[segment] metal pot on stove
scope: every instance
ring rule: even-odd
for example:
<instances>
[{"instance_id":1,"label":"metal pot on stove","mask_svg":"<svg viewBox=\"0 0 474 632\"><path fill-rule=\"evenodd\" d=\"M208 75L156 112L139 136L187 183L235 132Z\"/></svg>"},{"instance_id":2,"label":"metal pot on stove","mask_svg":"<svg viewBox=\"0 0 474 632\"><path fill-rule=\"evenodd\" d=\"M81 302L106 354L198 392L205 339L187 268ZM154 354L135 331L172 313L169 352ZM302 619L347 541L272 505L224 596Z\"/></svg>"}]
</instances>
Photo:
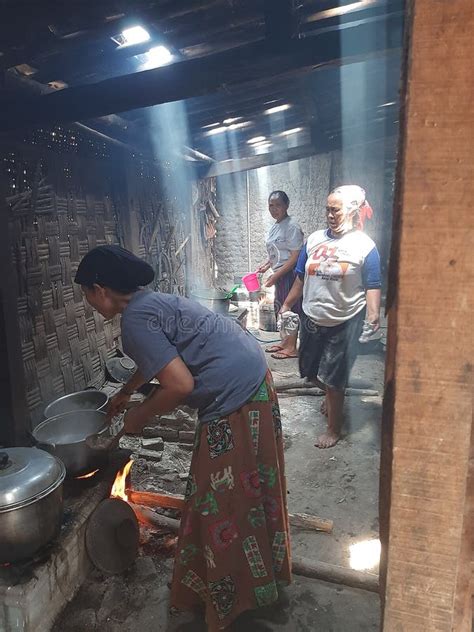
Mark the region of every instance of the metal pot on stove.
<instances>
[{"instance_id":1,"label":"metal pot on stove","mask_svg":"<svg viewBox=\"0 0 474 632\"><path fill-rule=\"evenodd\" d=\"M105 412L94 410L78 410L57 415L42 422L32 431L32 437L37 447L45 450L59 459L64 463L68 476L79 476L100 468L106 463L109 455L108 451L94 448L90 438L110 436L110 431Z\"/></svg>"},{"instance_id":2,"label":"metal pot on stove","mask_svg":"<svg viewBox=\"0 0 474 632\"><path fill-rule=\"evenodd\" d=\"M60 460L39 448L6 448L0 451L0 564L16 562L29 558L59 534L63 513L63 483L66 473L64 465Z\"/></svg>"},{"instance_id":3,"label":"metal pot on stove","mask_svg":"<svg viewBox=\"0 0 474 632\"><path fill-rule=\"evenodd\" d=\"M210 310L220 314L227 315L229 312L230 300L229 293L227 292L211 288L205 288L201 289L198 289L191 292L191 298Z\"/></svg>"},{"instance_id":4,"label":"metal pot on stove","mask_svg":"<svg viewBox=\"0 0 474 632\"><path fill-rule=\"evenodd\" d=\"M46 419L54 417L61 414L75 411L88 410L105 410L108 403L108 397L104 392L93 389L89 389L68 394L56 399L47 406L44 411L44 416Z\"/></svg>"}]
</instances>

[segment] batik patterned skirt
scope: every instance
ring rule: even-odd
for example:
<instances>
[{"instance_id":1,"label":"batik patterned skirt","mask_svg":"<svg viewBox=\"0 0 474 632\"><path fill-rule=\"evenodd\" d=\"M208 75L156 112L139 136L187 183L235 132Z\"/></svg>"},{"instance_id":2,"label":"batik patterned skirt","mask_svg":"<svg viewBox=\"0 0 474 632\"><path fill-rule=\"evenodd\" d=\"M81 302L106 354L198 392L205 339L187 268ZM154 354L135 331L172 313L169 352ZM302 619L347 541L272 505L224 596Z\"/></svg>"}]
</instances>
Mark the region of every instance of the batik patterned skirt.
<instances>
[{"instance_id":1,"label":"batik patterned skirt","mask_svg":"<svg viewBox=\"0 0 474 632\"><path fill-rule=\"evenodd\" d=\"M270 372L265 380L251 401L229 416L204 424L200 428L192 459L186 494L186 502L182 517L172 585L171 606L179 610L188 610L204 607L208 630L226 629L241 612L274 603L278 599L277 585L290 583L291 568L283 445L279 405Z\"/></svg>"}]
</instances>

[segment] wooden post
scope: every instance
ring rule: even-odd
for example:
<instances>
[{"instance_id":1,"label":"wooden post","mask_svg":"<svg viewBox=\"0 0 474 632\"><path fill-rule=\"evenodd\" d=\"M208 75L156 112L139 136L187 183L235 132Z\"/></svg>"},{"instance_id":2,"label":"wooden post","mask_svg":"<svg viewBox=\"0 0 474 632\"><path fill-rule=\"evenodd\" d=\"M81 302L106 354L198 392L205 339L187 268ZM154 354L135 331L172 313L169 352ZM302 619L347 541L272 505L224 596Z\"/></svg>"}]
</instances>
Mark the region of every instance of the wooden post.
<instances>
[{"instance_id":1,"label":"wooden post","mask_svg":"<svg viewBox=\"0 0 474 632\"><path fill-rule=\"evenodd\" d=\"M25 380L17 302L18 298L17 273L12 261L9 220L10 216L10 209L6 201L7 191L6 182L2 179L0 183L0 268L2 272L0 283L0 292L2 296L2 308L4 312L4 322L8 361L8 366L12 420L2 420L0 423L13 423L13 427L8 429L7 435L8 443L12 445L25 445L29 441L28 433L31 429L25 395L26 391Z\"/></svg>"},{"instance_id":2,"label":"wooden post","mask_svg":"<svg viewBox=\"0 0 474 632\"><path fill-rule=\"evenodd\" d=\"M124 228L123 241L123 246L138 255L140 246L140 223L138 215L137 200L137 193L136 180L128 157L124 157L121 166L123 170L126 194L126 202L122 211L120 220Z\"/></svg>"},{"instance_id":3,"label":"wooden post","mask_svg":"<svg viewBox=\"0 0 474 632\"><path fill-rule=\"evenodd\" d=\"M469 458L472 447L472 371L473 243L472 239L473 161L473 128L472 33L474 29L472 0L413 0L410 7L406 97L402 117L401 155L398 176L390 279L388 352L384 409L383 451L381 481L381 534L384 552L381 570L381 585L384 596L383 631L389 631L467 632L471 630L470 568L472 553L472 484L468 487Z\"/></svg>"}]
</instances>

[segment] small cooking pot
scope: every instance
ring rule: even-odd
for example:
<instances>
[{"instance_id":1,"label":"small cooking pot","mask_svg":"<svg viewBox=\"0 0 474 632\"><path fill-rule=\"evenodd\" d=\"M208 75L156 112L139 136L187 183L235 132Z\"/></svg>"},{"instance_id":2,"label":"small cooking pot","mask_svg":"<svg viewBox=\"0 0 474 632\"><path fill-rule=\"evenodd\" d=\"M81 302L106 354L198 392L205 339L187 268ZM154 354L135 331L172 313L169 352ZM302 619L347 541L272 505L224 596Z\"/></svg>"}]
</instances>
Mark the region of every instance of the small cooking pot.
<instances>
[{"instance_id":1,"label":"small cooking pot","mask_svg":"<svg viewBox=\"0 0 474 632\"><path fill-rule=\"evenodd\" d=\"M64 465L58 459L44 451L34 448L11 448L0 451L0 564L20 561L29 558L59 534L63 512L63 482L66 474Z\"/></svg>"},{"instance_id":2,"label":"small cooking pot","mask_svg":"<svg viewBox=\"0 0 474 632\"><path fill-rule=\"evenodd\" d=\"M137 365L132 359L127 356L121 357L114 357L106 361L105 366L108 374L112 381L123 383L127 383L137 370Z\"/></svg>"},{"instance_id":3,"label":"small cooking pot","mask_svg":"<svg viewBox=\"0 0 474 632\"><path fill-rule=\"evenodd\" d=\"M191 298L210 310L220 314L227 315L229 312L230 299L228 293L223 291L210 288L206 289L198 289L191 292Z\"/></svg>"},{"instance_id":4,"label":"small cooking pot","mask_svg":"<svg viewBox=\"0 0 474 632\"><path fill-rule=\"evenodd\" d=\"M77 392L66 395L59 398L50 403L44 410L44 417L47 419L68 412L90 410L105 410L108 403L108 396L102 391L92 389Z\"/></svg>"},{"instance_id":5,"label":"small cooking pot","mask_svg":"<svg viewBox=\"0 0 474 632\"><path fill-rule=\"evenodd\" d=\"M88 439L97 435L101 437L110 434L105 412L90 410L80 410L73 412L67 412L45 420L33 430L32 437L37 446L57 457L64 463L68 476L79 476L99 468L107 462L108 456L108 451L93 448Z\"/></svg>"}]
</instances>

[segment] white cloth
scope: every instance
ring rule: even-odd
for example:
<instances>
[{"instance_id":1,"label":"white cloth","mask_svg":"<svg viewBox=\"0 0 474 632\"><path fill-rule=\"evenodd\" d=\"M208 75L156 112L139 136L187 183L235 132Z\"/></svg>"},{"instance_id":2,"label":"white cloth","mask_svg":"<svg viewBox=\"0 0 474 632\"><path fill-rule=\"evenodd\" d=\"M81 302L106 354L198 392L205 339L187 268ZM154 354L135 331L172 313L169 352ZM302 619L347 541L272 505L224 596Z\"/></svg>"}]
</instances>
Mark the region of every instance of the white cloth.
<instances>
[{"instance_id":1,"label":"white cloth","mask_svg":"<svg viewBox=\"0 0 474 632\"><path fill-rule=\"evenodd\" d=\"M290 257L292 251L300 250L304 243L304 235L300 226L292 217L288 216L280 222L273 225L270 230L266 242L266 246L272 270L274 271L281 267Z\"/></svg>"},{"instance_id":2,"label":"white cloth","mask_svg":"<svg viewBox=\"0 0 474 632\"><path fill-rule=\"evenodd\" d=\"M338 196L342 201L344 216L344 220L334 232L340 235L350 231L355 227L359 228L363 228L365 216L371 217L373 212L366 200L366 194L364 189L357 185L342 185L332 191L331 195ZM355 213L360 216L354 217ZM361 217L361 212L364 217Z\"/></svg>"},{"instance_id":3,"label":"white cloth","mask_svg":"<svg viewBox=\"0 0 474 632\"><path fill-rule=\"evenodd\" d=\"M328 230L319 230L310 235L306 244L307 255L303 294L303 310L317 325L329 327L335 326L350 319L366 307L366 294L362 275L365 259L376 247L372 239L362 232L357 230L347 233L339 238L332 237Z\"/></svg>"}]
</instances>

